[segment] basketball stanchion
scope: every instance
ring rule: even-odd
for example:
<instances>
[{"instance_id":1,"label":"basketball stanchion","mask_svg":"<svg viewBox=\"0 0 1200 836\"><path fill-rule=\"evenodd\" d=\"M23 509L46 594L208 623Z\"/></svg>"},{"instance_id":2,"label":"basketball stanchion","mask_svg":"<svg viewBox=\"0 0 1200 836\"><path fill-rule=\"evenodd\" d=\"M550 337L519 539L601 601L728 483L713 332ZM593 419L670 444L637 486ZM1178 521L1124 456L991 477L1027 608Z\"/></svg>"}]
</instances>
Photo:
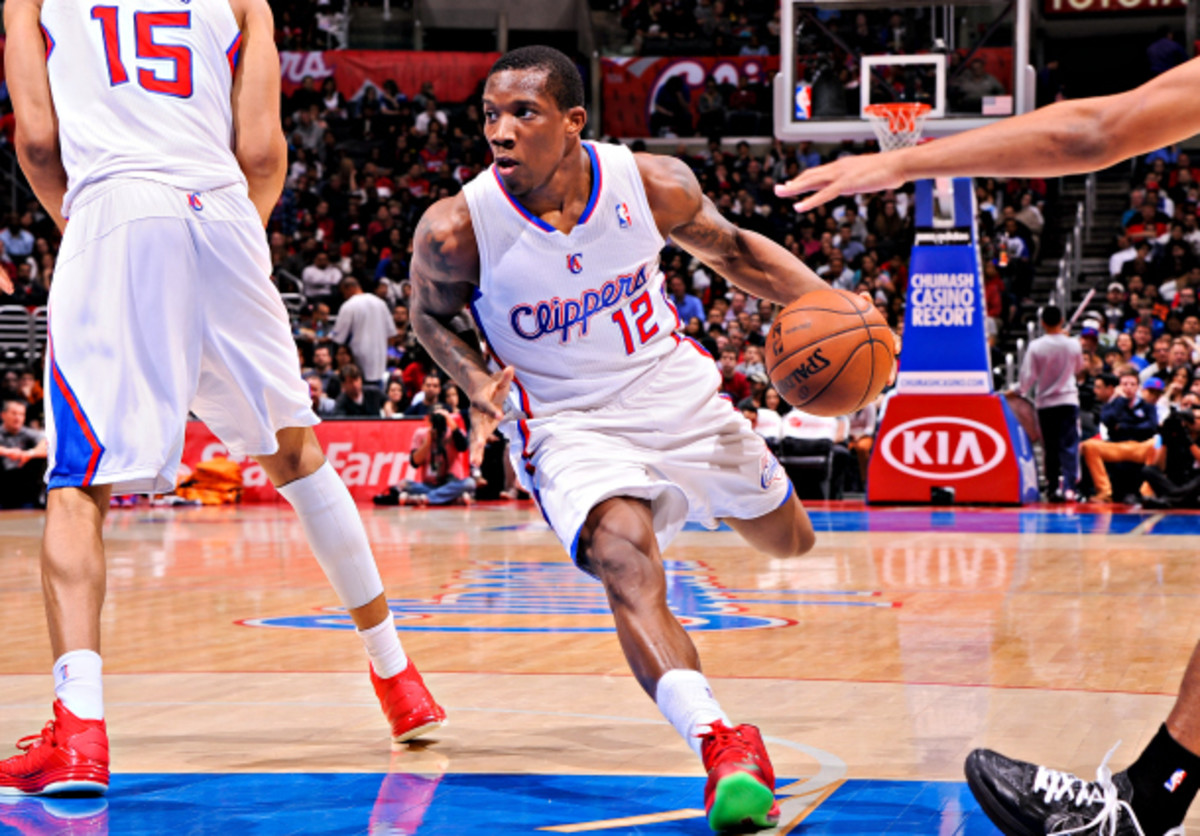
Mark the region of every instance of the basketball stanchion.
<instances>
[{"instance_id":1,"label":"basketball stanchion","mask_svg":"<svg viewBox=\"0 0 1200 836\"><path fill-rule=\"evenodd\" d=\"M869 465L867 500L873 503L962 503L1019 504L1038 500L1037 476L1031 443L1003 397L994 392L986 331L974 192L970 178L917 181L915 197L915 239L909 266L903 340L895 393L889 401ZM928 105L902 103L870 106L864 109L886 152L918 143Z\"/></svg>"}]
</instances>

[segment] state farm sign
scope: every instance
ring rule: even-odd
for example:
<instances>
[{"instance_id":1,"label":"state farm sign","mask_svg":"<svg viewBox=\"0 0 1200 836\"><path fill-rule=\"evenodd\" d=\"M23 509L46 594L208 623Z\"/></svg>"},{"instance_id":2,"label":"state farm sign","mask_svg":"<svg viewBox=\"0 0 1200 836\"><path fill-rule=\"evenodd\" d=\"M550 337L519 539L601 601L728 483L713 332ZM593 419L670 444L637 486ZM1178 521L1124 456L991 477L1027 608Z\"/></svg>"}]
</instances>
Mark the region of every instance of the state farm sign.
<instances>
[{"instance_id":1,"label":"state farm sign","mask_svg":"<svg viewBox=\"0 0 1200 836\"><path fill-rule=\"evenodd\" d=\"M967 479L991 471L1003 461L1007 452L1007 443L1000 433L985 424L967 418L943 416L930 416L907 421L889 430L881 440L880 453L890 465L903 473L927 479Z\"/></svg>"},{"instance_id":2,"label":"state farm sign","mask_svg":"<svg viewBox=\"0 0 1200 836\"><path fill-rule=\"evenodd\" d=\"M1074 14L1135 12L1139 13L1161 11L1185 11L1187 4L1186 0L1045 0L1044 11L1048 14Z\"/></svg>"}]
</instances>

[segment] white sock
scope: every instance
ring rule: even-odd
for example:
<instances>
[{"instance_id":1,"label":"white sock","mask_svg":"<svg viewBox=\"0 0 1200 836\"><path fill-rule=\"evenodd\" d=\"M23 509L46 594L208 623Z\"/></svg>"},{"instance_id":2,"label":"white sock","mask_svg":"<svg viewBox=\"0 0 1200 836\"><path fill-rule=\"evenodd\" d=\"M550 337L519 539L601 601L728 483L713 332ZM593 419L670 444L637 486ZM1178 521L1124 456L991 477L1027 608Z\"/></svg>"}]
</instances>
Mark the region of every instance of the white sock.
<instances>
[{"instance_id":1,"label":"white sock","mask_svg":"<svg viewBox=\"0 0 1200 836\"><path fill-rule=\"evenodd\" d=\"M366 630L357 631L362 640L374 671L380 678L387 679L403 671L408 666L408 660L401 646L394 623L394 618L390 615L379 624Z\"/></svg>"},{"instance_id":2,"label":"white sock","mask_svg":"<svg viewBox=\"0 0 1200 836\"><path fill-rule=\"evenodd\" d=\"M102 720L104 716L102 677L102 659L96 652L89 650L76 650L64 654L56 660L53 669L56 696L73 714L83 719Z\"/></svg>"},{"instance_id":3,"label":"white sock","mask_svg":"<svg viewBox=\"0 0 1200 836\"><path fill-rule=\"evenodd\" d=\"M343 605L350 609L361 607L382 594L384 589L358 510L347 488L334 468L327 462L314 473L278 488L279 492L296 510L309 545Z\"/></svg>"},{"instance_id":4,"label":"white sock","mask_svg":"<svg viewBox=\"0 0 1200 836\"><path fill-rule=\"evenodd\" d=\"M701 672L687 669L673 669L664 674L657 683L655 699L660 711L699 756L701 745L700 735L707 732L711 723L718 720L729 726L733 726L714 697L705 677Z\"/></svg>"}]
</instances>

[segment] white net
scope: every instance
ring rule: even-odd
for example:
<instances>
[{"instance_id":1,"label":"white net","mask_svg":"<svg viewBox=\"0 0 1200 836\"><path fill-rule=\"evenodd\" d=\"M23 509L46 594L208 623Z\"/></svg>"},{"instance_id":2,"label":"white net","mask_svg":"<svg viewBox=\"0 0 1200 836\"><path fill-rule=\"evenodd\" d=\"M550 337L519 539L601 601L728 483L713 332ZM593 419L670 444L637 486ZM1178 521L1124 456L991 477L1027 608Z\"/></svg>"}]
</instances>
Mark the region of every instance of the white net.
<instances>
[{"instance_id":1,"label":"white net","mask_svg":"<svg viewBox=\"0 0 1200 836\"><path fill-rule=\"evenodd\" d=\"M917 103L888 103L868 105L863 112L870 121L878 140L881 150L885 152L915 145L920 140L925 120L931 109L930 105Z\"/></svg>"}]
</instances>

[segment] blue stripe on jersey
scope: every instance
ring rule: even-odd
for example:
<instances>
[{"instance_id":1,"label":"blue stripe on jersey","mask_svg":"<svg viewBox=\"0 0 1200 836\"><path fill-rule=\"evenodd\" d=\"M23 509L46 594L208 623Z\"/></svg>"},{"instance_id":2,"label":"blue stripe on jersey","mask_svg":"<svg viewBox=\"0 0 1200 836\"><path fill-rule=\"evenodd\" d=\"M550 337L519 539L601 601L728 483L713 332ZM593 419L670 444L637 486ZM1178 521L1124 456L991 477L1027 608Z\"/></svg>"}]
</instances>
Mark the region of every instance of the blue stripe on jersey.
<instances>
[{"instance_id":1,"label":"blue stripe on jersey","mask_svg":"<svg viewBox=\"0 0 1200 836\"><path fill-rule=\"evenodd\" d=\"M593 213L596 206L601 188L602 178L602 169L596 151L591 143L583 143L591 161L592 169L592 187L588 202L578 222L579 226L586 223Z\"/></svg>"},{"instance_id":2,"label":"blue stripe on jersey","mask_svg":"<svg viewBox=\"0 0 1200 836\"><path fill-rule=\"evenodd\" d=\"M591 143L583 143L592 167L592 186L588 202L576 225L582 225L591 217L598 201L602 179L602 172L597 153ZM527 220L544 231L550 233L558 231L555 227L530 212L509 192L497 171L493 165L492 173L502 193L512 207Z\"/></svg>"},{"instance_id":3,"label":"blue stripe on jersey","mask_svg":"<svg viewBox=\"0 0 1200 836\"><path fill-rule=\"evenodd\" d=\"M240 58L240 52L242 40L242 34L240 30L236 37L226 52L226 56L229 63L231 74L235 74Z\"/></svg>"},{"instance_id":4,"label":"blue stripe on jersey","mask_svg":"<svg viewBox=\"0 0 1200 836\"><path fill-rule=\"evenodd\" d=\"M45 42L46 47L45 52L45 60L49 61L56 44L55 40L47 28L44 24L39 23Z\"/></svg>"}]
</instances>

